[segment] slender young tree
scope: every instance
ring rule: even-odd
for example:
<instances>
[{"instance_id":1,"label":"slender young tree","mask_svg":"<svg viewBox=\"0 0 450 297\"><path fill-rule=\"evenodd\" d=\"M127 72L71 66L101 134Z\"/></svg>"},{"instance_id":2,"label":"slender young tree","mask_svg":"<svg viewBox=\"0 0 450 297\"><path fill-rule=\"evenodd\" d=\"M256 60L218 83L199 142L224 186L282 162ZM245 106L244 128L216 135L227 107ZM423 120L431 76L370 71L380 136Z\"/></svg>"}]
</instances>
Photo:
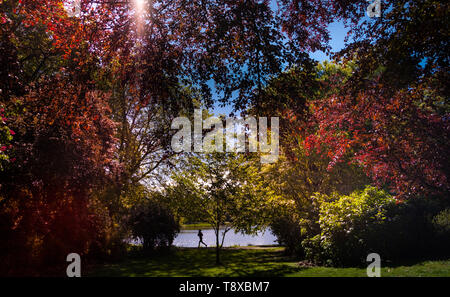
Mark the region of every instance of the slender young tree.
<instances>
[{"instance_id":1,"label":"slender young tree","mask_svg":"<svg viewBox=\"0 0 450 297\"><path fill-rule=\"evenodd\" d=\"M216 264L220 264L220 250L223 245L226 233L233 229L238 232L253 234L267 225L267 216L266 212L268 204L273 194L264 185L259 170L254 161L249 159L243 154L215 152L190 156L182 166L183 170L173 176L174 185L168 189L167 196L176 208L179 215L192 220L208 222L214 230L216 241Z\"/></svg>"}]
</instances>

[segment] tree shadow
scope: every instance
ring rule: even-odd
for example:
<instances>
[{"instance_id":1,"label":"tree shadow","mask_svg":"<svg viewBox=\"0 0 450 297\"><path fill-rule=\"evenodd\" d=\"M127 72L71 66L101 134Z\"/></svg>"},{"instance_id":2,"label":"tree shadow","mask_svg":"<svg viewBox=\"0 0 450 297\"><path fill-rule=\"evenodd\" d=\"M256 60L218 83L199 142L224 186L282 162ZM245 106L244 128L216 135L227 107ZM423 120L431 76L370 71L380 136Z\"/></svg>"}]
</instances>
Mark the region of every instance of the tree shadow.
<instances>
[{"instance_id":1,"label":"tree shadow","mask_svg":"<svg viewBox=\"0 0 450 297\"><path fill-rule=\"evenodd\" d=\"M292 259L287 258L283 253L282 249L228 249L226 248L221 251L221 265L215 265L215 248L177 248L168 253L157 253L150 255L136 253L129 256L129 258L121 262L104 265L92 271L88 276L150 276L159 277L182 276L203 276L208 277L247 276L282 276L302 269L294 264Z\"/></svg>"}]
</instances>

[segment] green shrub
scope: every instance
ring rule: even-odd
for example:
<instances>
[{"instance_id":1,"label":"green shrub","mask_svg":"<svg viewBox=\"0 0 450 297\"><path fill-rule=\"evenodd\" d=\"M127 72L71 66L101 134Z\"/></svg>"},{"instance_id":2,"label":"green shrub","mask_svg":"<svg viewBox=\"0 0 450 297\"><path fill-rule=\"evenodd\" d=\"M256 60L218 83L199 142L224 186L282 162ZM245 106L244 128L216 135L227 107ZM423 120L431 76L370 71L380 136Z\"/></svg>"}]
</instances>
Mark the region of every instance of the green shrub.
<instances>
[{"instance_id":1,"label":"green shrub","mask_svg":"<svg viewBox=\"0 0 450 297\"><path fill-rule=\"evenodd\" d=\"M450 236L450 208L447 208L439 213L434 217L432 221L437 233L442 235L447 234Z\"/></svg>"},{"instance_id":2,"label":"green shrub","mask_svg":"<svg viewBox=\"0 0 450 297\"><path fill-rule=\"evenodd\" d=\"M320 234L315 235L315 236L307 238L302 241L302 246L305 254L305 258L314 263L321 264L325 264L323 265L329 264L330 267L332 265L331 260L327 259L327 255L324 254L324 250L321 245L321 234Z\"/></svg>"},{"instance_id":3,"label":"green shrub","mask_svg":"<svg viewBox=\"0 0 450 297\"><path fill-rule=\"evenodd\" d=\"M173 214L169 209L154 201L148 201L137 206L133 209L129 220L129 224L132 234L135 239L139 239L142 243L144 250L149 251L156 249L156 248L161 249L169 248L172 244L174 239L180 230L180 227Z\"/></svg>"},{"instance_id":4,"label":"green shrub","mask_svg":"<svg viewBox=\"0 0 450 297\"><path fill-rule=\"evenodd\" d=\"M285 246L285 252L290 255L296 255L300 257L304 257L304 253L301 242L305 239L304 232L302 232L302 228L298 218L294 215L285 214L274 219L270 226L272 234L276 236L279 244Z\"/></svg>"},{"instance_id":5,"label":"green shrub","mask_svg":"<svg viewBox=\"0 0 450 297\"><path fill-rule=\"evenodd\" d=\"M387 206L395 204L395 200L387 193L374 187L368 186L362 191L355 192L347 196L322 197L319 211L320 217L319 221L321 232L320 236L316 236L309 242L304 242L307 248L309 253L317 253L313 258L317 261L319 256L323 260L321 261L336 266L360 264L371 251L376 252L371 249L371 244L375 238L373 238L375 230L380 227L386 219ZM322 251L317 251L319 246Z\"/></svg>"},{"instance_id":6,"label":"green shrub","mask_svg":"<svg viewBox=\"0 0 450 297\"><path fill-rule=\"evenodd\" d=\"M435 232L436 239L435 250L437 250L439 254L445 257L450 256L450 208L446 208L446 209L440 212L435 216L433 217L432 221L433 229Z\"/></svg>"},{"instance_id":7,"label":"green shrub","mask_svg":"<svg viewBox=\"0 0 450 297\"><path fill-rule=\"evenodd\" d=\"M449 210L442 211L449 204L448 199L424 198L417 198L399 203L385 191L369 186L362 191L355 192L347 196L333 195L329 196L317 194L313 198L320 202L319 209L319 217L320 233L305 239L302 243L307 259L320 263L334 266L365 265L367 255L373 252L378 253L383 261L398 262L429 258L448 257L450 251Z\"/></svg>"}]
</instances>

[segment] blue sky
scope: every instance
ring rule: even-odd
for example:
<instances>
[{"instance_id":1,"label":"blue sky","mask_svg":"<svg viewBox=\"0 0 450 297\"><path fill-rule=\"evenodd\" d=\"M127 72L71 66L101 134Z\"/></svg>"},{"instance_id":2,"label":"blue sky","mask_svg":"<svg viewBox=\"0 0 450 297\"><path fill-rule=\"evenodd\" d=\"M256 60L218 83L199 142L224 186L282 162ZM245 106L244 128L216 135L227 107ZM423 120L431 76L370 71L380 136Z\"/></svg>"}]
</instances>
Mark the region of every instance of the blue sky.
<instances>
[{"instance_id":1,"label":"blue sky","mask_svg":"<svg viewBox=\"0 0 450 297\"><path fill-rule=\"evenodd\" d=\"M330 43L331 47L334 52L338 51L344 48L344 40L348 31L344 26L343 22L335 22L330 24L328 28L330 32L330 36L331 38ZM324 53L320 51L315 51L317 52L311 53L311 57L316 60L322 62L326 60L330 60L330 58Z\"/></svg>"}]
</instances>

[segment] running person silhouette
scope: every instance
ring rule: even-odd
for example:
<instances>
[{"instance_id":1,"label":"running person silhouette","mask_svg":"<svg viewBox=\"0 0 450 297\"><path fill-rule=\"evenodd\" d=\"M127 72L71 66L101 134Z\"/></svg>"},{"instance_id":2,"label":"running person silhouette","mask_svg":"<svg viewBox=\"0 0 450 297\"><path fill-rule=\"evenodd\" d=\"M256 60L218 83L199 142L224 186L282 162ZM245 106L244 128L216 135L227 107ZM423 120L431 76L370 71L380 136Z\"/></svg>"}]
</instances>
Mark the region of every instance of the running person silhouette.
<instances>
[{"instance_id":1,"label":"running person silhouette","mask_svg":"<svg viewBox=\"0 0 450 297\"><path fill-rule=\"evenodd\" d=\"M207 248L207 244L203 242L203 232L202 234L201 230L200 228L198 234L199 240L198 249L200 246L200 244L202 244L206 246Z\"/></svg>"}]
</instances>

